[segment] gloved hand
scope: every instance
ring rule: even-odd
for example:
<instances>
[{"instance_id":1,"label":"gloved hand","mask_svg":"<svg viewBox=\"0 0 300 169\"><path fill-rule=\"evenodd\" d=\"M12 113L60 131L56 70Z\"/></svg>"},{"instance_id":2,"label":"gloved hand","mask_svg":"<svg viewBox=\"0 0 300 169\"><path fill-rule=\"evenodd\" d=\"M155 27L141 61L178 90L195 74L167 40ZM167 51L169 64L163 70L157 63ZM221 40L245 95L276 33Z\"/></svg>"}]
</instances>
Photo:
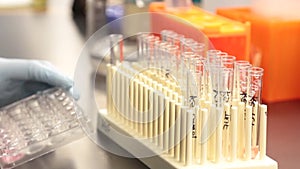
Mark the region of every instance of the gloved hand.
<instances>
[{"instance_id":1,"label":"gloved hand","mask_svg":"<svg viewBox=\"0 0 300 169\"><path fill-rule=\"evenodd\" d=\"M54 86L61 87L65 89L70 91L73 95L75 99L79 99L79 94L73 91L73 81L68 77L63 75L59 72L48 62L44 61L32 60L12 59L0 58L0 107L4 106L31 95L38 91L47 89Z\"/></svg>"}]
</instances>

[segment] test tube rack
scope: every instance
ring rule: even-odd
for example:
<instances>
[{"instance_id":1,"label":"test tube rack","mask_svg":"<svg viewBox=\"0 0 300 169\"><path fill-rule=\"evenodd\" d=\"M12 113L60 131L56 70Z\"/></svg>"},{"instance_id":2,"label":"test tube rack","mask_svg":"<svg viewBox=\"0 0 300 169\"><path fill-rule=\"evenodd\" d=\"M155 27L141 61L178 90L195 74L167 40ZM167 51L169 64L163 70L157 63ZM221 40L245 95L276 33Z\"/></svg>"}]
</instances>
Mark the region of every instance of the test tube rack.
<instances>
[{"instance_id":1,"label":"test tube rack","mask_svg":"<svg viewBox=\"0 0 300 169\"><path fill-rule=\"evenodd\" d=\"M277 169L277 162L273 160L266 155L267 117L267 106L262 104L256 103L250 106L244 102L233 99L232 103L226 103L221 107L212 106L211 100L217 96L212 93L208 93L207 97L197 100L193 100L193 104L200 106L196 107L185 104L185 95L179 82L165 70L150 66L146 68L140 63L136 62L132 63L123 62L116 64L107 64L107 109L103 109L99 110L98 119L98 130L102 132L134 156L138 158L150 168L180 168L184 169L201 168L236 169ZM260 125L252 124L259 120ZM215 115L219 113L221 115L219 118Z\"/></svg>"}]
</instances>

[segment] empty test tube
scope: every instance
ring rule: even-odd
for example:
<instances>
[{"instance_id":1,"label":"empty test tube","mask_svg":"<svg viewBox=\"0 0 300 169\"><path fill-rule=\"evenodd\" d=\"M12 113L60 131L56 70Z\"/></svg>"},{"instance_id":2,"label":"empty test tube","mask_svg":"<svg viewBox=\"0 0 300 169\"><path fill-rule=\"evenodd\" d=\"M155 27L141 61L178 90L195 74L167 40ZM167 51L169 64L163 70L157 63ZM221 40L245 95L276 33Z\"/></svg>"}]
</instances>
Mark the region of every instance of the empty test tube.
<instances>
[{"instance_id":1,"label":"empty test tube","mask_svg":"<svg viewBox=\"0 0 300 169\"><path fill-rule=\"evenodd\" d=\"M183 37L184 39L184 35L180 34L177 34L176 32L169 30L162 30L161 33L161 37L162 41L167 42L173 45L180 46L180 42Z\"/></svg>"},{"instance_id":2,"label":"empty test tube","mask_svg":"<svg viewBox=\"0 0 300 169\"><path fill-rule=\"evenodd\" d=\"M165 51L166 49L166 54L163 61L166 66L166 78L169 78L171 72L172 66L176 64L178 56L178 46L174 45L166 45Z\"/></svg>"},{"instance_id":3,"label":"empty test tube","mask_svg":"<svg viewBox=\"0 0 300 169\"><path fill-rule=\"evenodd\" d=\"M205 57L204 54L205 48L205 44L203 43L195 43L191 48L192 52L194 52L197 56L201 57Z\"/></svg>"},{"instance_id":4,"label":"empty test tube","mask_svg":"<svg viewBox=\"0 0 300 169\"><path fill-rule=\"evenodd\" d=\"M183 54L185 52L193 52L193 47L199 43L193 39L189 38L184 38L181 40L180 49L181 53Z\"/></svg>"},{"instance_id":5,"label":"empty test tube","mask_svg":"<svg viewBox=\"0 0 300 169\"><path fill-rule=\"evenodd\" d=\"M137 47L138 61L142 61L144 53L144 49L145 51L144 46L145 48L144 43L144 39L150 34L146 33L139 33L137 36L137 44L138 42Z\"/></svg>"},{"instance_id":6,"label":"empty test tube","mask_svg":"<svg viewBox=\"0 0 300 169\"><path fill-rule=\"evenodd\" d=\"M224 66L226 68L234 69L234 62L236 61L236 57L231 55L220 55L221 57L222 66Z\"/></svg>"},{"instance_id":7,"label":"empty test tube","mask_svg":"<svg viewBox=\"0 0 300 169\"><path fill-rule=\"evenodd\" d=\"M144 58L145 56L144 61L147 63L144 63L145 65L152 66L155 58L154 53L155 55L155 50L154 46L157 41L159 41L159 37L152 35L148 35L144 40L144 50L145 48L144 52L145 52Z\"/></svg>"},{"instance_id":8,"label":"empty test tube","mask_svg":"<svg viewBox=\"0 0 300 169\"><path fill-rule=\"evenodd\" d=\"M258 142L259 137L259 133L258 131L260 124L260 119L261 115L258 114L259 110L259 106L261 103L261 97L262 83L262 79L264 70L262 68L256 67L252 67L250 73L250 87L248 95L249 98L248 103L251 107L252 105L252 149L253 155L252 153L252 158L255 158L257 154L259 146L259 140Z\"/></svg>"},{"instance_id":9,"label":"empty test tube","mask_svg":"<svg viewBox=\"0 0 300 169\"><path fill-rule=\"evenodd\" d=\"M205 59L202 57L196 57L194 61L195 61L195 70L194 72L196 81L198 88L198 98L200 99L205 97L204 94L205 96L204 85L205 85L204 82L205 82L204 77L204 65Z\"/></svg>"},{"instance_id":10,"label":"empty test tube","mask_svg":"<svg viewBox=\"0 0 300 169\"><path fill-rule=\"evenodd\" d=\"M160 33L161 36L161 40L165 42L171 42L172 40L171 41L172 35L178 34L177 33L171 30L162 30Z\"/></svg>"},{"instance_id":11,"label":"empty test tube","mask_svg":"<svg viewBox=\"0 0 300 169\"><path fill-rule=\"evenodd\" d=\"M124 60L123 49L123 35L121 34L111 34L110 36L109 34L110 46L110 63L112 64L116 64L122 62Z\"/></svg>"},{"instance_id":12,"label":"empty test tube","mask_svg":"<svg viewBox=\"0 0 300 169\"><path fill-rule=\"evenodd\" d=\"M261 103L261 94L262 84L262 80L264 69L259 67L252 67L250 71L250 87L249 94L250 100L249 105L253 106L255 103L256 102Z\"/></svg>"},{"instance_id":13,"label":"empty test tube","mask_svg":"<svg viewBox=\"0 0 300 169\"><path fill-rule=\"evenodd\" d=\"M155 67L160 69L160 72L156 72L159 73L155 75L157 75L161 73L161 69L162 70L166 69L165 60L167 56L167 46L170 45L168 42L162 41L156 41L154 45L155 50L154 53L154 65Z\"/></svg>"},{"instance_id":14,"label":"empty test tube","mask_svg":"<svg viewBox=\"0 0 300 169\"><path fill-rule=\"evenodd\" d=\"M174 45L178 46L180 49L181 41L183 38L184 40L184 35L180 34L176 34L172 36L174 37L173 38L171 43Z\"/></svg>"},{"instance_id":15,"label":"empty test tube","mask_svg":"<svg viewBox=\"0 0 300 169\"><path fill-rule=\"evenodd\" d=\"M183 55L183 61L181 65L181 77L180 75L181 81L181 85L183 88L184 104L189 106L190 104L189 98L190 99L192 95L192 97L197 97L197 88L195 84L194 78L191 70L195 70L194 66L193 59L195 59L195 54L192 52L184 52Z\"/></svg>"},{"instance_id":16,"label":"empty test tube","mask_svg":"<svg viewBox=\"0 0 300 169\"><path fill-rule=\"evenodd\" d=\"M259 132L260 130L259 135L259 143L260 155L260 159L264 159L266 156L266 145L267 129L267 106L265 105L260 105L260 121Z\"/></svg>"},{"instance_id":17,"label":"empty test tube","mask_svg":"<svg viewBox=\"0 0 300 169\"><path fill-rule=\"evenodd\" d=\"M207 64L210 65L221 65L222 61L221 63L221 57L220 55L221 51L219 50L208 50L207 53Z\"/></svg>"},{"instance_id":18,"label":"empty test tube","mask_svg":"<svg viewBox=\"0 0 300 169\"><path fill-rule=\"evenodd\" d=\"M247 103L247 94L249 90L249 77L251 66L252 65L248 63L250 62L244 61L237 61L235 62L234 71L235 75L234 86L235 93L234 98L235 98L239 99L241 102Z\"/></svg>"}]
</instances>

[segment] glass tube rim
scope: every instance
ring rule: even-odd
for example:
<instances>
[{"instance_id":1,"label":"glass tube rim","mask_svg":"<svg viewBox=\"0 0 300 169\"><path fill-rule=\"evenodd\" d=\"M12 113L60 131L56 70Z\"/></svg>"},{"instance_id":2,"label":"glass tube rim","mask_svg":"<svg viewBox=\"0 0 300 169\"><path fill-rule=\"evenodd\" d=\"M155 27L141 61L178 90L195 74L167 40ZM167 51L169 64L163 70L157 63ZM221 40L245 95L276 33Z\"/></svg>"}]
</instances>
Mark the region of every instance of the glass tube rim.
<instances>
[{"instance_id":1,"label":"glass tube rim","mask_svg":"<svg viewBox=\"0 0 300 169\"><path fill-rule=\"evenodd\" d=\"M262 76L264 72L264 69L263 68L254 66L255 67L252 67L250 71L251 73L251 75L260 76Z\"/></svg>"}]
</instances>

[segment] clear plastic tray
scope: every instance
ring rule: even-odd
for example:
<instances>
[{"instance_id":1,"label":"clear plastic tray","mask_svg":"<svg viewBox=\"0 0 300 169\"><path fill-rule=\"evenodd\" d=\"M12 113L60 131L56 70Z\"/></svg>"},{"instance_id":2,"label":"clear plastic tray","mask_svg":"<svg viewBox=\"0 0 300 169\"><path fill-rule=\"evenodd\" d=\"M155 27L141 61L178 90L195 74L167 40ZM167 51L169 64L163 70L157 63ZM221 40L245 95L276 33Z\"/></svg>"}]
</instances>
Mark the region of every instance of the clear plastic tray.
<instances>
[{"instance_id":1,"label":"clear plastic tray","mask_svg":"<svg viewBox=\"0 0 300 169\"><path fill-rule=\"evenodd\" d=\"M0 168L12 168L52 151L61 146L82 137L83 133L80 127L79 120L83 120L82 112L71 96L65 91L59 88L52 88L36 94L4 107L0 109Z\"/></svg>"}]
</instances>

